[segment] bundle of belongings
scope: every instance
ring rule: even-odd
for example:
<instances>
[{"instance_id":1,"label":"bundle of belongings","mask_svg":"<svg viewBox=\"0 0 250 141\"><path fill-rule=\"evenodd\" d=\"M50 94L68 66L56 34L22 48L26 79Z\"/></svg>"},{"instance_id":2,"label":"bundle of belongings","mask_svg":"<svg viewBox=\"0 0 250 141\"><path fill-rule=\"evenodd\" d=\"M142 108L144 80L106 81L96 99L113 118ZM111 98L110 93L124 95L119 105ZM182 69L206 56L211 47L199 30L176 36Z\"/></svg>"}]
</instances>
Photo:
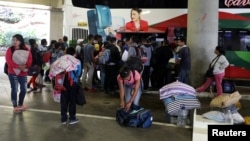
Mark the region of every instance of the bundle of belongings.
<instances>
[{"instance_id":1,"label":"bundle of belongings","mask_svg":"<svg viewBox=\"0 0 250 141\"><path fill-rule=\"evenodd\" d=\"M200 107L201 106L199 101L196 96L196 92L194 88L187 84L177 81L175 82L173 82L164 86L159 90L160 92L160 101L161 99L164 103L166 111L167 116L167 120L169 120L169 115L170 117L174 117L178 116L181 111L181 110L185 109L186 110L199 109ZM170 123L174 123L177 121L168 121L166 121Z\"/></svg>"},{"instance_id":2,"label":"bundle of belongings","mask_svg":"<svg viewBox=\"0 0 250 141\"><path fill-rule=\"evenodd\" d=\"M233 121L232 125L233 124L240 124L244 123L244 118L240 115L238 111L239 109L237 106L241 97L240 93L237 91L234 92L230 94L226 93L225 93L212 99L212 100L210 103L210 107L214 109L213 111L210 111L203 114L202 116L209 119L214 120L218 122L226 122L226 114L227 114L229 110Z\"/></svg>"},{"instance_id":3,"label":"bundle of belongings","mask_svg":"<svg viewBox=\"0 0 250 141\"><path fill-rule=\"evenodd\" d=\"M52 81L53 79L53 83L52 83L54 88L53 97L54 101L60 103L61 93L62 91L66 91L66 89L64 86L64 82L68 82L71 87L73 84L73 79L72 74L74 77L77 76L76 71L81 69L80 60L79 60L75 57L71 55L65 54L57 59L52 65L51 63L50 69L49 76ZM65 79L66 78L68 79ZM67 81L64 81L65 80Z\"/></svg>"}]
</instances>

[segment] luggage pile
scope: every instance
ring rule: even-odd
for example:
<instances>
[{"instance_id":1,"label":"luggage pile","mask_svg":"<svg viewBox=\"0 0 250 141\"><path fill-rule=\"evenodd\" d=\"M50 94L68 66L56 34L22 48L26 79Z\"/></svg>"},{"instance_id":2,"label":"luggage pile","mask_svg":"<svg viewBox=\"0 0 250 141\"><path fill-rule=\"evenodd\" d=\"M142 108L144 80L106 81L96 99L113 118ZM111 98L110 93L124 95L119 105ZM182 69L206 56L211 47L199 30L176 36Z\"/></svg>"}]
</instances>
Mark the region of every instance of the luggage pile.
<instances>
[{"instance_id":1,"label":"luggage pile","mask_svg":"<svg viewBox=\"0 0 250 141\"><path fill-rule=\"evenodd\" d=\"M160 100L162 100L165 106L166 112L168 118L169 120L169 116L172 117L180 117L187 116L188 112L193 109L199 109L201 105L199 101L196 96L196 92L194 88L189 85L186 84L178 81L174 82L173 82L164 86L159 90L160 92ZM177 121L168 121L166 122L173 123L178 123L179 118ZM184 115L182 114L185 113Z\"/></svg>"}]
</instances>

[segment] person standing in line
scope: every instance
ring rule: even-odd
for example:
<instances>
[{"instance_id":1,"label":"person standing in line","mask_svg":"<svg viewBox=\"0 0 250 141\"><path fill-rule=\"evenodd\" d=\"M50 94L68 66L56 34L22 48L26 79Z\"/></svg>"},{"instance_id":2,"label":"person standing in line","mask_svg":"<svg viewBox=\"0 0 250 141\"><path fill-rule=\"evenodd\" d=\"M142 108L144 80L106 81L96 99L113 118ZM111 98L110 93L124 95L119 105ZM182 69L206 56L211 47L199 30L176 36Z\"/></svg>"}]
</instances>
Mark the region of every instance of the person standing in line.
<instances>
[{"instance_id":1,"label":"person standing in line","mask_svg":"<svg viewBox=\"0 0 250 141\"><path fill-rule=\"evenodd\" d=\"M77 65L77 70L75 70L68 72L65 73L65 77L64 79L63 86L65 87L66 91L61 91L61 97L60 101L61 107L61 121L64 126L65 123L66 125L69 118L69 124L75 124L79 122L79 119L76 118L76 101L77 87L80 75L82 70L81 63L79 63L78 67ZM76 56L75 52L75 48L71 47L67 47L69 48L66 48L66 54L74 56ZM69 112L69 116L68 118L67 112Z\"/></svg>"},{"instance_id":2,"label":"person standing in line","mask_svg":"<svg viewBox=\"0 0 250 141\"><path fill-rule=\"evenodd\" d=\"M124 50L128 51L129 49L130 42L130 38L126 38L124 42L124 44L122 48L122 52L126 51Z\"/></svg>"},{"instance_id":3,"label":"person standing in line","mask_svg":"<svg viewBox=\"0 0 250 141\"><path fill-rule=\"evenodd\" d=\"M111 43L106 45L105 49L109 49L110 51L110 58L107 64L105 64L105 72L104 85L104 89L106 94L115 94L115 88L117 87L117 83L116 78L118 74L120 66L121 57L118 49L115 44L116 38L112 37L111 39Z\"/></svg>"},{"instance_id":4,"label":"person standing in line","mask_svg":"<svg viewBox=\"0 0 250 141\"><path fill-rule=\"evenodd\" d=\"M98 59L101 48L101 47L98 41L97 41L99 37L99 35L95 35L94 38L93 47L94 45L94 51L95 63L93 76L92 80L93 78L92 83L93 87L96 87L100 82L100 80L98 76L98 73L97 73L99 69L99 66Z\"/></svg>"},{"instance_id":5,"label":"person standing in line","mask_svg":"<svg viewBox=\"0 0 250 141\"><path fill-rule=\"evenodd\" d=\"M32 56L32 65L30 66L37 66L41 68L42 66L42 59L41 59L42 57L39 51L38 46L35 39L29 39L30 48ZM42 90L40 86L40 90L39 88L38 90L39 86L37 86L37 84L36 80L38 76L38 74L34 74L36 75L32 75L27 85L27 88L30 88L31 83L33 87L32 88L33 91L36 92L42 92L40 91Z\"/></svg>"},{"instance_id":6,"label":"person standing in line","mask_svg":"<svg viewBox=\"0 0 250 141\"><path fill-rule=\"evenodd\" d=\"M154 74L152 75L155 75L157 85L156 83L157 90L158 89L159 89L165 85L171 82L170 75L171 71L168 67L170 58L173 58L173 53L169 46L168 41L166 40L162 41L161 42L161 46L157 48L156 48L155 52L156 52L155 56L156 58L154 66Z\"/></svg>"},{"instance_id":7,"label":"person standing in line","mask_svg":"<svg viewBox=\"0 0 250 141\"><path fill-rule=\"evenodd\" d=\"M46 52L48 48L47 45L48 44L46 39L42 39L41 42L41 44L38 48L41 53L42 53Z\"/></svg>"},{"instance_id":8,"label":"person standing in line","mask_svg":"<svg viewBox=\"0 0 250 141\"><path fill-rule=\"evenodd\" d=\"M138 37L134 36L131 36L130 38L128 50L128 58L131 56L137 56L136 47L138 47Z\"/></svg>"},{"instance_id":9,"label":"person standing in line","mask_svg":"<svg viewBox=\"0 0 250 141\"><path fill-rule=\"evenodd\" d=\"M190 82L189 75L190 77L191 61L191 55L189 47L186 44L186 39L182 37L178 39L178 46L181 46L178 48L180 48L176 55L177 55L176 58L176 63L178 66L177 74L178 74L177 76L179 81L184 83L189 84Z\"/></svg>"},{"instance_id":10,"label":"person standing in line","mask_svg":"<svg viewBox=\"0 0 250 141\"><path fill-rule=\"evenodd\" d=\"M150 73L150 62L152 55L153 48L148 39L142 39L142 45L140 46L145 52L146 50L147 56L147 60L144 64L143 62L144 68L142 75L142 78L144 86L144 90L148 90L149 89Z\"/></svg>"},{"instance_id":11,"label":"person standing in line","mask_svg":"<svg viewBox=\"0 0 250 141\"><path fill-rule=\"evenodd\" d=\"M63 36L63 40L62 44L63 42L62 49L63 50L65 50L68 46L69 48L68 41L68 37L67 36Z\"/></svg>"},{"instance_id":12,"label":"person standing in line","mask_svg":"<svg viewBox=\"0 0 250 141\"><path fill-rule=\"evenodd\" d=\"M102 91L106 90L104 89L105 77L105 64L103 64L99 63L100 68L100 72L101 86L101 91ZM109 41L105 41L103 44L102 49L102 51L100 51L99 56L100 57L104 51L108 44L110 44L110 42Z\"/></svg>"},{"instance_id":13,"label":"person standing in line","mask_svg":"<svg viewBox=\"0 0 250 141\"><path fill-rule=\"evenodd\" d=\"M42 39L41 41L41 45L37 48L39 49L41 58L43 57L47 50L48 49L47 44L48 44L46 39ZM45 72L43 68L42 67L42 66L40 67L43 69L41 69L40 74L39 76L38 74L39 80L39 84L40 88L45 87L44 82L44 76ZM42 62L45 64L41 64L44 65L46 64L44 63L46 62Z\"/></svg>"},{"instance_id":14,"label":"person standing in line","mask_svg":"<svg viewBox=\"0 0 250 141\"><path fill-rule=\"evenodd\" d=\"M77 42L77 44L75 48L76 56L76 58L80 60L81 62L82 67L83 65L83 52L84 42L83 41L85 40L81 39L78 39ZM81 79L82 75L82 73L79 78L79 81Z\"/></svg>"},{"instance_id":15,"label":"person standing in line","mask_svg":"<svg viewBox=\"0 0 250 141\"><path fill-rule=\"evenodd\" d=\"M83 45L83 39L78 39L77 42L76 49L75 47L76 55L77 56L81 57L80 54L81 56L81 52Z\"/></svg>"},{"instance_id":16,"label":"person standing in line","mask_svg":"<svg viewBox=\"0 0 250 141\"><path fill-rule=\"evenodd\" d=\"M84 72L82 78L82 85L84 89L88 91L92 91L94 90L93 87L92 83L94 70L95 65L94 48L93 44L94 40L94 36L91 34L89 34L88 37L88 43L84 46L83 51L84 55L82 56L84 57L83 62L84 70L83 68Z\"/></svg>"},{"instance_id":17,"label":"person standing in line","mask_svg":"<svg viewBox=\"0 0 250 141\"><path fill-rule=\"evenodd\" d=\"M225 75L225 67L226 69L229 65L229 63L226 57L225 56L225 51L223 47L219 46L217 46L214 51L215 55L216 53L216 57L211 63L211 65L214 66L213 74L215 74L211 77L208 77L205 82L205 83L201 85L201 86L196 89L197 92L202 92L206 90L211 84L214 80L215 81L217 93L217 96L222 95L223 92L221 83L222 83L223 78ZM217 59L218 56L218 61Z\"/></svg>"},{"instance_id":18,"label":"person standing in line","mask_svg":"<svg viewBox=\"0 0 250 141\"><path fill-rule=\"evenodd\" d=\"M16 113L19 113L23 111L27 110L28 107L23 104L24 102L25 97L27 89L27 69L31 66L32 62L32 55L29 48L25 45L24 40L22 35L18 34L17 34L12 37L13 42L13 46L8 48L6 52L5 58L8 65L8 77L10 82L11 88L11 99L14 109L12 110ZM28 51L27 62L24 64L18 65L20 64L15 63L12 56L13 56L14 52L18 50L24 50ZM18 93L18 85L20 85L19 99L18 97L17 99ZM17 74L14 70L18 70L20 73ZM12 50L13 47L13 52Z\"/></svg>"},{"instance_id":19,"label":"person standing in line","mask_svg":"<svg viewBox=\"0 0 250 141\"><path fill-rule=\"evenodd\" d=\"M47 49L47 53L53 54L52 53L55 47L55 44L57 44L57 41L55 40L51 40L50 44ZM50 68L49 70L49 68L45 71L45 75L44 82L51 83L51 81L48 75L49 75ZM50 59L51 61L51 54L50 57L49 62L46 62L50 64L48 66L52 65L51 64Z\"/></svg>"}]
</instances>

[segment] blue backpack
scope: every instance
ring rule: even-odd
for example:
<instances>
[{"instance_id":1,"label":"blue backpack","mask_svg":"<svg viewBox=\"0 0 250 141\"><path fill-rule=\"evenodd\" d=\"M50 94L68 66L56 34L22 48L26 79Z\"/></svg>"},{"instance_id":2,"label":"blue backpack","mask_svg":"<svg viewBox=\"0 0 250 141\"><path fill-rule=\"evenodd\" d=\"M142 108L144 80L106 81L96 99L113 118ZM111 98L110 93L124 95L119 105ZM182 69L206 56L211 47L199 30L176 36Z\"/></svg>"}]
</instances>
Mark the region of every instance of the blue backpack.
<instances>
[{"instance_id":1,"label":"blue backpack","mask_svg":"<svg viewBox=\"0 0 250 141\"><path fill-rule=\"evenodd\" d=\"M151 126L152 124L153 119L151 111L142 107L134 105L130 106L133 107L127 112L123 109L125 108L121 108L117 109L116 114L116 120L120 125L125 126L140 128L147 128Z\"/></svg>"},{"instance_id":2,"label":"blue backpack","mask_svg":"<svg viewBox=\"0 0 250 141\"><path fill-rule=\"evenodd\" d=\"M111 52L110 49L105 49L103 53L101 55L99 59L99 63L104 65L109 63L111 57L109 56L111 56Z\"/></svg>"}]
</instances>

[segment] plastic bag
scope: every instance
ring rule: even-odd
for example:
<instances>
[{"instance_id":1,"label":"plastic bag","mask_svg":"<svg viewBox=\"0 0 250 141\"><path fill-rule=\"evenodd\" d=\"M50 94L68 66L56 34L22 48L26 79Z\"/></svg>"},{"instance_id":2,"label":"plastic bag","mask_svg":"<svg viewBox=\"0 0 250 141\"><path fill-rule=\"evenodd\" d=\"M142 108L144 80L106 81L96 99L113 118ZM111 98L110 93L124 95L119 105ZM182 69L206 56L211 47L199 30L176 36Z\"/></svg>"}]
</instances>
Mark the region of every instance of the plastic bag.
<instances>
[{"instance_id":1,"label":"plastic bag","mask_svg":"<svg viewBox=\"0 0 250 141\"><path fill-rule=\"evenodd\" d=\"M125 50L122 55L122 61L125 61L123 62L127 61L128 57L128 52L129 51Z\"/></svg>"},{"instance_id":2,"label":"plastic bag","mask_svg":"<svg viewBox=\"0 0 250 141\"><path fill-rule=\"evenodd\" d=\"M60 91L54 90L53 93L53 98L55 102L60 103L61 95Z\"/></svg>"}]
</instances>

